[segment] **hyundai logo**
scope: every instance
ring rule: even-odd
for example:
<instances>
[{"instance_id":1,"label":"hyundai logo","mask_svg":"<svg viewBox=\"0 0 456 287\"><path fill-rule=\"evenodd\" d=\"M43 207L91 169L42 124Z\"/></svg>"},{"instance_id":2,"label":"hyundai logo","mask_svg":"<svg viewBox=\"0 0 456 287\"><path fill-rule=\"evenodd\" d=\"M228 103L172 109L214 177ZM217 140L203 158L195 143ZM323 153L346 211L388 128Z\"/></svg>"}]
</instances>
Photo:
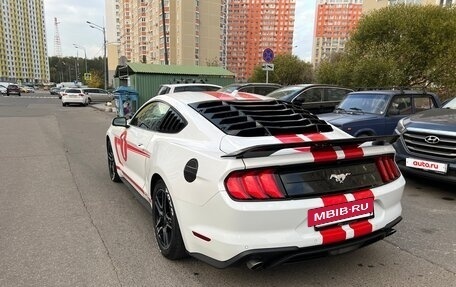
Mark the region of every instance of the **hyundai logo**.
<instances>
[{"instance_id":1,"label":"hyundai logo","mask_svg":"<svg viewBox=\"0 0 456 287\"><path fill-rule=\"evenodd\" d=\"M426 136L424 140L426 141L424 142L431 144L435 144L439 143L440 139L437 136L431 135L427 136Z\"/></svg>"}]
</instances>

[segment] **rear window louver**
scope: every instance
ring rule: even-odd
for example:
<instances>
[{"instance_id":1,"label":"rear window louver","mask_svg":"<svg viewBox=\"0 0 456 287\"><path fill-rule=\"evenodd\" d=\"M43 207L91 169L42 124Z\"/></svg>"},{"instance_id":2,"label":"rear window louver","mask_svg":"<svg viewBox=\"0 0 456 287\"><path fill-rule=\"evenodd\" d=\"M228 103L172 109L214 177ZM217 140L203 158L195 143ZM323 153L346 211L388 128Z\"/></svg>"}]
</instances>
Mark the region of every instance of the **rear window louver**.
<instances>
[{"instance_id":1,"label":"rear window louver","mask_svg":"<svg viewBox=\"0 0 456 287\"><path fill-rule=\"evenodd\" d=\"M190 106L225 133L230 135L247 137L262 136L323 132L329 132L333 130L331 126L316 116L300 108L284 102L278 101L209 101L191 104Z\"/></svg>"},{"instance_id":2,"label":"rear window louver","mask_svg":"<svg viewBox=\"0 0 456 287\"><path fill-rule=\"evenodd\" d=\"M164 117L160 124L159 129L160 132L171 133L177 133L181 131L186 125L187 123L183 120L181 116L174 111L174 110L170 109Z\"/></svg>"}]
</instances>

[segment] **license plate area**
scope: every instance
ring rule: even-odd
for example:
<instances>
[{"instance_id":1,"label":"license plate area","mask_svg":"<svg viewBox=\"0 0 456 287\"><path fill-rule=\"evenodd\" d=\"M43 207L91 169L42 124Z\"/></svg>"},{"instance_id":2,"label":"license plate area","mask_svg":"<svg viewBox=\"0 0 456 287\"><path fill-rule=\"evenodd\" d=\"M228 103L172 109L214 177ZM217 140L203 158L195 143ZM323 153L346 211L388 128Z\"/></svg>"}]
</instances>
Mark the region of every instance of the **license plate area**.
<instances>
[{"instance_id":1,"label":"license plate area","mask_svg":"<svg viewBox=\"0 0 456 287\"><path fill-rule=\"evenodd\" d=\"M446 164L437 162L418 159L410 158L406 158L406 166L409 167L430 171L434 171L434 172L446 174L448 165Z\"/></svg>"},{"instance_id":2,"label":"license plate area","mask_svg":"<svg viewBox=\"0 0 456 287\"><path fill-rule=\"evenodd\" d=\"M373 217L374 213L374 199L371 197L363 199L347 202L339 204L322 207L308 210L308 227L313 227L317 228L339 223L367 217Z\"/></svg>"}]
</instances>

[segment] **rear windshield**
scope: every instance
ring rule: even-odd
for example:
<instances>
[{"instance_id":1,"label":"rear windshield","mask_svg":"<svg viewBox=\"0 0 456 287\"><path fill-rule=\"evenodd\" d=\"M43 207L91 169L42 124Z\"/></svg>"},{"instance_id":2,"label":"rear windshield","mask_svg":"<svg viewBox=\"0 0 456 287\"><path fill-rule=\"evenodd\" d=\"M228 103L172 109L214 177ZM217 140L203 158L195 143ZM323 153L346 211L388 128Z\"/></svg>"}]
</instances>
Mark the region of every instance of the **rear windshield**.
<instances>
[{"instance_id":1,"label":"rear windshield","mask_svg":"<svg viewBox=\"0 0 456 287\"><path fill-rule=\"evenodd\" d=\"M66 89L65 92L68 93L81 93L81 90L77 89Z\"/></svg>"},{"instance_id":2,"label":"rear windshield","mask_svg":"<svg viewBox=\"0 0 456 287\"><path fill-rule=\"evenodd\" d=\"M203 86L187 86L175 87L174 92L195 91L215 91L219 90L219 87L207 86L201 85Z\"/></svg>"}]
</instances>

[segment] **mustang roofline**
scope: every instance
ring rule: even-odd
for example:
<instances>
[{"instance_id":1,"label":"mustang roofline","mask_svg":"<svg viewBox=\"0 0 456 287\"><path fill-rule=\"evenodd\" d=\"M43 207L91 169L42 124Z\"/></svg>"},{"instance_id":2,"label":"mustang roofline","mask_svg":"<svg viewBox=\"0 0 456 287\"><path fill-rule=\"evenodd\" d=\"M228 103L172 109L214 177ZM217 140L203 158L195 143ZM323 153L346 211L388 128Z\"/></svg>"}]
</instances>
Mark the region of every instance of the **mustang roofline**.
<instances>
[{"instance_id":1,"label":"mustang roofline","mask_svg":"<svg viewBox=\"0 0 456 287\"><path fill-rule=\"evenodd\" d=\"M390 136L373 136L356 138L342 139L330 140L307 142L284 143L278 144L257 145L241 149L222 156L222 158L228 157L243 158L248 158L261 157L268 156L277 151L284 149L291 148L310 147L319 148L323 148L333 146L344 146L357 144L359 145L368 142L373 142L373 145L384 145L387 143L391 144L397 140L399 136L397 135Z\"/></svg>"}]
</instances>

